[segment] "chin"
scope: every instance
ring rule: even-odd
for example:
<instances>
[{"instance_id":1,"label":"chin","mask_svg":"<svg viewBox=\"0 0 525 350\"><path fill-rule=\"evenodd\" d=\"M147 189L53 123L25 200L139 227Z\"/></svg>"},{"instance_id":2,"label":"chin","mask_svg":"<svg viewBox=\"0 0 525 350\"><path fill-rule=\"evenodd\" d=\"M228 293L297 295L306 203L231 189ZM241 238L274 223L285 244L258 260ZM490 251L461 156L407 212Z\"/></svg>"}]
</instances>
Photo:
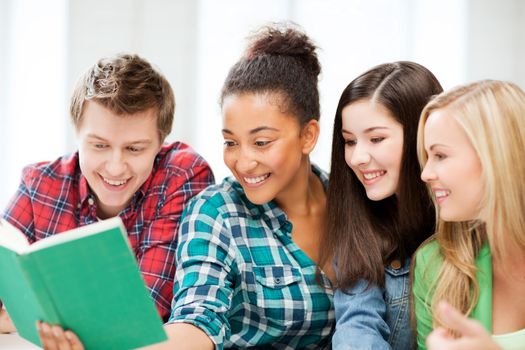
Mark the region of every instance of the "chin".
<instances>
[{"instance_id":1,"label":"chin","mask_svg":"<svg viewBox=\"0 0 525 350\"><path fill-rule=\"evenodd\" d=\"M377 192L367 192L367 198L373 201L380 201L385 199L391 196L392 194L393 193Z\"/></svg>"}]
</instances>

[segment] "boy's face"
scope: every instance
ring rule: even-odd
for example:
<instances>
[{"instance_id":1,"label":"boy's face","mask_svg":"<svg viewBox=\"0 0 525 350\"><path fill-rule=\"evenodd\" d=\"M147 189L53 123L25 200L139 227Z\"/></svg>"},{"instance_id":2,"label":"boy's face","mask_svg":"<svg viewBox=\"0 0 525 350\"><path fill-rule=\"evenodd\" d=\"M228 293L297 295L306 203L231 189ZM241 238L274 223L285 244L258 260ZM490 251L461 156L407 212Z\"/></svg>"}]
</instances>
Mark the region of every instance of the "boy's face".
<instances>
[{"instance_id":1,"label":"boy's face","mask_svg":"<svg viewBox=\"0 0 525 350\"><path fill-rule=\"evenodd\" d=\"M154 160L161 147L157 125L156 110L152 109L130 115L120 116L99 104L93 101L87 101L85 107L81 121L77 128L77 139L79 146L79 156L80 168L96 198L97 208L97 215L102 219L115 216L128 205L132 197L147 179L151 173Z\"/></svg>"}]
</instances>

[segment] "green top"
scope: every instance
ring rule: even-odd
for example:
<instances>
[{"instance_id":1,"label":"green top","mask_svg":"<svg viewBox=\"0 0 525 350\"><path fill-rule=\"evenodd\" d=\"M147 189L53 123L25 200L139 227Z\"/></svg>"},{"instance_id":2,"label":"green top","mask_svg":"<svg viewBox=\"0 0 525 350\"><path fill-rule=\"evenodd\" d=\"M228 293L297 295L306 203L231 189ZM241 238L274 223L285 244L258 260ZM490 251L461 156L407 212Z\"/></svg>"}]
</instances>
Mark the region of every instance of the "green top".
<instances>
[{"instance_id":1,"label":"green top","mask_svg":"<svg viewBox=\"0 0 525 350\"><path fill-rule=\"evenodd\" d=\"M416 252L416 264L414 270L413 284L412 289L416 323L417 341L418 349L427 349L425 343L427 337L433 328L432 324L431 303L434 291L430 289L437 278L443 259L438 242L434 239ZM476 273L480 291L478 302L469 316L474 319L480 321L487 331L492 333L492 259L489 246L485 244L480 251L476 261L477 272Z\"/></svg>"}]
</instances>

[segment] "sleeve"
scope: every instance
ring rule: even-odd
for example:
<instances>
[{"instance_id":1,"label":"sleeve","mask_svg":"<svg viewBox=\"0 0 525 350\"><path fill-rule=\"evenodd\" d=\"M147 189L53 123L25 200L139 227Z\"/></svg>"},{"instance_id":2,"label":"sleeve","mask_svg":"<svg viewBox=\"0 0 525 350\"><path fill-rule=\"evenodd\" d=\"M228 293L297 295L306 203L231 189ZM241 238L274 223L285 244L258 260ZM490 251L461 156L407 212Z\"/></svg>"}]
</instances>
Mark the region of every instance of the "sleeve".
<instances>
[{"instance_id":1,"label":"sleeve","mask_svg":"<svg viewBox=\"0 0 525 350\"><path fill-rule=\"evenodd\" d=\"M198 327L206 333L216 345L216 349L223 349L224 340L230 337L230 327L228 316L231 304L235 282L238 270L235 264L235 254L231 244L231 232L228 221L223 219L216 206L211 200L201 199L192 203L182 221L179 233L179 244L177 250L177 268L172 306L172 312L169 323L178 322L188 323Z\"/></svg>"},{"instance_id":2,"label":"sleeve","mask_svg":"<svg viewBox=\"0 0 525 350\"><path fill-rule=\"evenodd\" d=\"M346 292L339 289L335 291L334 298L334 303L336 319L336 328L332 340L332 345L334 350L350 349L356 349L365 350L369 349L390 350L391 348L387 341L390 334L389 328L385 320L386 314L386 304L383 295L383 289L373 285L369 286L366 281L362 280Z\"/></svg>"},{"instance_id":3,"label":"sleeve","mask_svg":"<svg viewBox=\"0 0 525 350\"><path fill-rule=\"evenodd\" d=\"M417 348L421 350L426 350L426 339L432 330L433 329L431 309L429 287L430 283L428 274L423 274L427 269L427 262L423 253L424 249L421 249L416 255L414 270L412 290L416 325L416 332Z\"/></svg>"},{"instance_id":4,"label":"sleeve","mask_svg":"<svg viewBox=\"0 0 525 350\"><path fill-rule=\"evenodd\" d=\"M142 229L140 246L141 250L138 256L138 264L146 284L162 318L165 322L169 316L173 290L173 283L175 272L175 256L177 237L181 215L187 202L213 182L213 176L208 165L204 163L200 166L191 168L185 175L172 176L167 187L158 190L165 193L165 196L158 195L164 199L155 210L155 218Z\"/></svg>"},{"instance_id":5,"label":"sleeve","mask_svg":"<svg viewBox=\"0 0 525 350\"><path fill-rule=\"evenodd\" d=\"M33 206L31 199L31 195L27 183L27 179L32 176L30 168L26 168L23 172L22 179L16 192L9 202L2 215L4 219L24 233L31 244L35 241L35 234Z\"/></svg>"}]
</instances>

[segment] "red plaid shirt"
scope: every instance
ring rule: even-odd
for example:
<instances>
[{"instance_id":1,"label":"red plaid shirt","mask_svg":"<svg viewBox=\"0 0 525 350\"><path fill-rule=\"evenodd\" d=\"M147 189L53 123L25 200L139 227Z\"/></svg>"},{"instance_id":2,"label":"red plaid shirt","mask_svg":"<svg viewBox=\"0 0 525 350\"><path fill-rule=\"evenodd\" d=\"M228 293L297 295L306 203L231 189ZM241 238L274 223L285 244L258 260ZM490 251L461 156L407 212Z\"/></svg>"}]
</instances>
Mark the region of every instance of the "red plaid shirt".
<instances>
[{"instance_id":1,"label":"red plaid shirt","mask_svg":"<svg viewBox=\"0 0 525 350\"><path fill-rule=\"evenodd\" d=\"M206 161L185 144L177 142L163 147L156 157L151 175L132 198L130 204L119 215L123 221L145 282L155 302L160 315L166 320L170 314L175 266L176 238L181 214L187 201L214 181L212 172ZM10 202L3 215L5 219L23 231L31 242L97 221L95 198L79 168L78 152L69 156L60 158L53 162L43 162L24 168L21 182L17 192Z\"/></svg>"}]
</instances>

